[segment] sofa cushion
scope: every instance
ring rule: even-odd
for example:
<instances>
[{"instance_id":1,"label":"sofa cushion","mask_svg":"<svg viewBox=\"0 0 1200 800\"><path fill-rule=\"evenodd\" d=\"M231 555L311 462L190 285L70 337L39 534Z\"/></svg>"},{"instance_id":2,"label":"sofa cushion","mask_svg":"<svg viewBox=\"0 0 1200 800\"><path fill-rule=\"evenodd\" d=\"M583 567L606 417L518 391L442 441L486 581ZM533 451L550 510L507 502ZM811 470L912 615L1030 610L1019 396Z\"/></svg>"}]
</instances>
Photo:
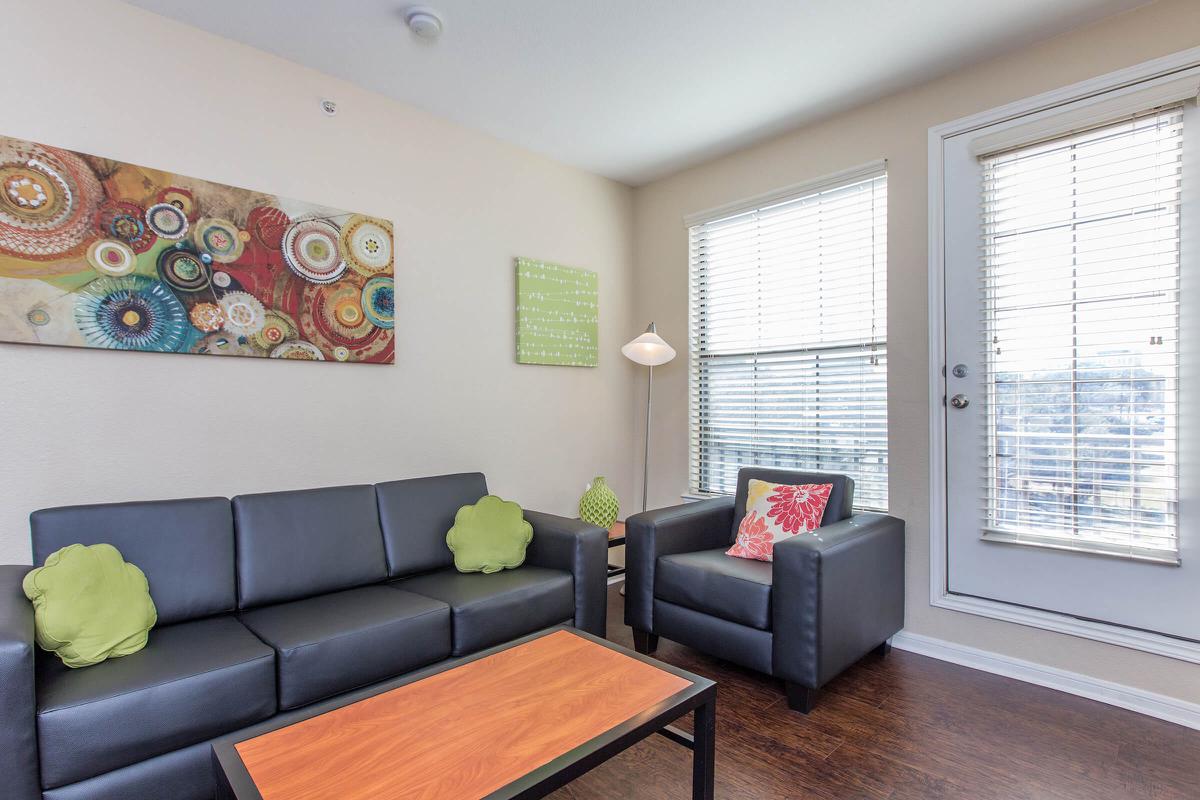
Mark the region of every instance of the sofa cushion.
<instances>
[{"instance_id":1,"label":"sofa cushion","mask_svg":"<svg viewBox=\"0 0 1200 800\"><path fill-rule=\"evenodd\" d=\"M656 562L654 596L680 606L761 630L771 630L771 608L772 565L766 562L733 557L725 554L723 548L661 556Z\"/></svg>"},{"instance_id":2,"label":"sofa cushion","mask_svg":"<svg viewBox=\"0 0 1200 800\"><path fill-rule=\"evenodd\" d=\"M733 547L727 551L727 555L772 562L774 544L792 536L812 533L819 529L833 484L803 484L797 485L775 484L750 478L745 517L740 524Z\"/></svg>"},{"instance_id":3,"label":"sofa cushion","mask_svg":"<svg viewBox=\"0 0 1200 800\"><path fill-rule=\"evenodd\" d=\"M241 612L241 620L277 652L279 707L286 710L388 678L446 658L450 653L450 611L446 603L386 586L369 586Z\"/></svg>"},{"instance_id":4,"label":"sofa cushion","mask_svg":"<svg viewBox=\"0 0 1200 800\"><path fill-rule=\"evenodd\" d=\"M575 618L573 576L565 571L526 565L519 568L493 573L460 573L452 568L393 582L392 586L440 600L448 604L452 614L452 655L465 655Z\"/></svg>"},{"instance_id":5,"label":"sofa cushion","mask_svg":"<svg viewBox=\"0 0 1200 800\"><path fill-rule=\"evenodd\" d=\"M34 511L30 518L34 564L42 564L51 553L74 543L87 545L107 543L116 547L129 562L137 565L145 573L161 626L229 611L236 607L233 522L229 499L221 498L198 498L177 500L74 506Z\"/></svg>"},{"instance_id":6,"label":"sofa cushion","mask_svg":"<svg viewBox=\"0 0 1200 800\"><path fill-rule=\"evenodd\" d=\"M32 569L23 579L23 591L34 606L37 643L45 650L55 652L67 666L78 668L96 664L109 658L128 656L144 648L157 617L144 573L134 565L124 561L118 549L106 544L87 545L73 544L50 555L44 566Z\"/></svg>"},{"instance_id":7,"label":"sofa cushion","mask_svg":"<svg viewBox=\"0 0 1200 800\"><path fill-rule=\"evenodd\" d=\"M447 567L453 563L453 556L446 544L446 535L454 524L456 512L464 505L473 504L488 493L484 476L479 473L463 473L388 482L376 485L379 516L386 548L389 576L398 577Z\"/></svg>"},{"instance_id":8,"label":"sofa cushion","mask_svg":"<svg viewBox=\"0 0 1200 800\"><path fill-rule=\"evenodd\" d=\"M495 573L504 569L514 569L524 563L527 548L533 537L532 525L524 519L523 512L518 504L489 494L472 505L465 505L456 513L454 525L446 535L446 545L454 554L455 568L461 572Z\"/></svg>"},{"instance_id":9,"label":"sofa cushion","mask_svg":"<svg viewBox=\"0 0 1200 800\"><path fill-rule=\"evenodd\" d=\"M853 509L854 481L846 475L764 467L745 467L739 470L730 542L732 542L746 513L750 478L774 484L830 484L832 488L821 521L822 526L841 521L850 517Z\"/></svg>"},{"instance_id":10,"label":"sofa cushion","mask_svg":"<svg viewBox=\"0 0 1200 800\"><path fill-rule=\"evenodd\" d=\"M374 488L369 484L238 496L233 501L238 556L237 565L240 608L246 608L289 601L378 582L387 574Z\"/></svg>"},{"instance_id":11,"label":"sofa cushion","mask_svg":"<svg viewBox=\"0 0 1200 800\"><path fill-rule=\"evenodd\" d=\"M146 648L138 653L82 669L69 669L53 656L41 655L37 667L38 731L43 787L53 788L93 776L226 733L275 714L275 653L232 616L221 616L155 629Z\"/></svg>"}]
</instances>

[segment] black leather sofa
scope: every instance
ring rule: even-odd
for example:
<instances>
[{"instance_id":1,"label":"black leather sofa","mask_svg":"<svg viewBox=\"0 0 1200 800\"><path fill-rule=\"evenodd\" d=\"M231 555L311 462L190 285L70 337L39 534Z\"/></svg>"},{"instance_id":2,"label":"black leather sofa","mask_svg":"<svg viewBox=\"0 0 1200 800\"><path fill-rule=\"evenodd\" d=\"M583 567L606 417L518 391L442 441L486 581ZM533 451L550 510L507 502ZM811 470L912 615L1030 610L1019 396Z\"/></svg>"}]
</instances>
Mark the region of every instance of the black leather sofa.
<instances>
[{"instance_id":1,"label":"black leather sofa","mask_svg":"<svg viewBox=\"0 0 1200 800\"><path fill-rule=\"evenodd\" d=\"M305 705L564 622L601 636L605 633L607 539L603 529L559 516L526 511L535 533L523 567L488 575L457 573L444 539L458 508L487 494L484 476L476 473L268 494L55 508L30 516L34 564L67 544L109 542L146 573L159 616L147 647L139 653L74 671L34 645L33 609L20 588L28 566L0 566L0 796L10 800L209 800L215 793L209 740Z\"/></svg>"},{"instance_id":2,"label":"black leather sofa","mask_svg":"<svg viewBox=\"0 0 1200 800\"><path fill-rule=\"evenodd\" d=\"M904 522L896 518L876 513L852 513L854 483L848 476L761 468L742 468L735 495L646 512L629 517L626 522L626 624L632 627L638 652L653 653L660 635L748 668L784 679L790 707L808 713L822 685L872 650L886 655L889 638L902 628L904 619ZM828 483L834 485L820 527L814 535L799 535L774 544L773 563L725 556L745 512L748 482L752 478L781 484Z\"/></svg>"}]
</instances>

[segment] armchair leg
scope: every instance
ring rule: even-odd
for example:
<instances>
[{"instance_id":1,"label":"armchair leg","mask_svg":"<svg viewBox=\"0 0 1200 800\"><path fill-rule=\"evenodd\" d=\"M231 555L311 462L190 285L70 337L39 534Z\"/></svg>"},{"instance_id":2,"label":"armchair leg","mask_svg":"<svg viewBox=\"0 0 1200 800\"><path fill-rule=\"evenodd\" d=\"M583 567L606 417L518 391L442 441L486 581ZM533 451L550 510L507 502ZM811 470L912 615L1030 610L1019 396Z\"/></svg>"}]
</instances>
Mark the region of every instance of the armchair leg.
<instances>
[{"instance_id":1,"label":"armchair leg","mask_svg":"<svg viewBox=\"0 0 1200 800\"><path fill-rule=\"evenodd\" d=\"M652 633L634 628L633 635L635 650L639 653L645 655L653 654L657 648L658 644L659 636Z\"/></svg>"},{"instance_id":2,"label":"armchair leg","mask_svg":"<svg viewBox=\"0 0 1200 800\"><path fill-rule=\"evenodd\" d=\"M872 654L882 659L889 655L892 649L892 646L890 642L885 640L885 641L872 650Z\"/></svg>"},{"instance_id":3,"label":"armchair leg","mask_svg":"<svg viewBox=\"0 0 1200 800\"><path fill-rule=\"evenodd\" d=\"M787 682L785 685L789 709L805 714L808 714L815 705L819 694L819 690L806 687L795 683Z\"/></svg>"}]
</instances>

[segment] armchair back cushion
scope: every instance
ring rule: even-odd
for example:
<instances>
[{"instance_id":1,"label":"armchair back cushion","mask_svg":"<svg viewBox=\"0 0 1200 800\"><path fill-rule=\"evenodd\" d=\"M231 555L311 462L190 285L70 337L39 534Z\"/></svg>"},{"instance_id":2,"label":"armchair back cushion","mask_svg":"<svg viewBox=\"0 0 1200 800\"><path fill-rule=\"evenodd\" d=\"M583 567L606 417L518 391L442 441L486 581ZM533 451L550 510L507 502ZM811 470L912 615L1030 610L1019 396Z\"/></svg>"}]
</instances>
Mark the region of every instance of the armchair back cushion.
<instances>
[{"instance_id":1,"label":"armchair back cushion","mask_svg":"<svg viewBox=\"0 0 1200 800\"><path fill-rule=\"evenodd\" d=\"M854 481L846 475L760 467L745 467L740 470L734 504L733 519L729 542L734 543L740 525L746 513L749 481L753 479L775 484L797 485L804 484L828 484L832 486L821 522L822 527L849 518L852 514Z\"/></svg>"},{"instance_id":2,"label":"armchair back cushion","mask_svg":"<svg viewBox=\"0 0 1200 800\"><path fill-rule=\"evenodd\" d=\"M39 510L30 515L33 564L42 564L51 553L75 543L87 545L106 543L115 546L127 561L137 565L146 576L160 626L234 610L237 602L233 521L228 498L197 498L193 499L72 506Z\"/></svg>"},{"instance_id":3,"label":"armchair back cushion","mask_svg":"<svg viewBox=\"0 0 1200 800\"><path fill-rule=\"evenodd\" d=\"M246 608L304 598L382 581L387 573L374 486L358 485L236 496L233 501L238 553L237 565L240 608Z\"/></svg>"},{"instance_id":4,"label":"armchair back cushion","mask_svg":"<svg viewBox=\"0 0 1200 800\"><path fill-rule=\"evenodd\" d=\"M482 473L462 473L387 482L376 485L379 515L386 551L389 576L394 578L449 567L454 563L454 555L447 546L446 535L455 523L456 512L464 506L473 504L488 494L485 478Z\"/></svg>"}]
</instances>

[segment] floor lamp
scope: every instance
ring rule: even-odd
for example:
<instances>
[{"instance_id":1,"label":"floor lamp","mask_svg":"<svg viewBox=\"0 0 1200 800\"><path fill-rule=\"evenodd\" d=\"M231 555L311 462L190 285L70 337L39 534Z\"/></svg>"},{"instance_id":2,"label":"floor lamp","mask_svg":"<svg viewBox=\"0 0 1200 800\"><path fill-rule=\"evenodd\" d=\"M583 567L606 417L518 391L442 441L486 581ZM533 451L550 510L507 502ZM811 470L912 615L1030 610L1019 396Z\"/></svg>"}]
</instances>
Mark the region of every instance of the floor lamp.
<instances>
[{"instance_id":1,"label":"floor lamp","mask_svg":"<svg viewBox=\"0 0 1200 800\"><path fill-rule=\"evenodd\" d=\"M648 464L650 444L653 376L653 368L667 363L675 357L676 351L656 333L656 324L651 322L644 333L626 344L621 349L622 354L636 363L648 367L648 377L645 442L643 472L642 511L647 510L648 486Z\"/></svg>"}]
</instances>

